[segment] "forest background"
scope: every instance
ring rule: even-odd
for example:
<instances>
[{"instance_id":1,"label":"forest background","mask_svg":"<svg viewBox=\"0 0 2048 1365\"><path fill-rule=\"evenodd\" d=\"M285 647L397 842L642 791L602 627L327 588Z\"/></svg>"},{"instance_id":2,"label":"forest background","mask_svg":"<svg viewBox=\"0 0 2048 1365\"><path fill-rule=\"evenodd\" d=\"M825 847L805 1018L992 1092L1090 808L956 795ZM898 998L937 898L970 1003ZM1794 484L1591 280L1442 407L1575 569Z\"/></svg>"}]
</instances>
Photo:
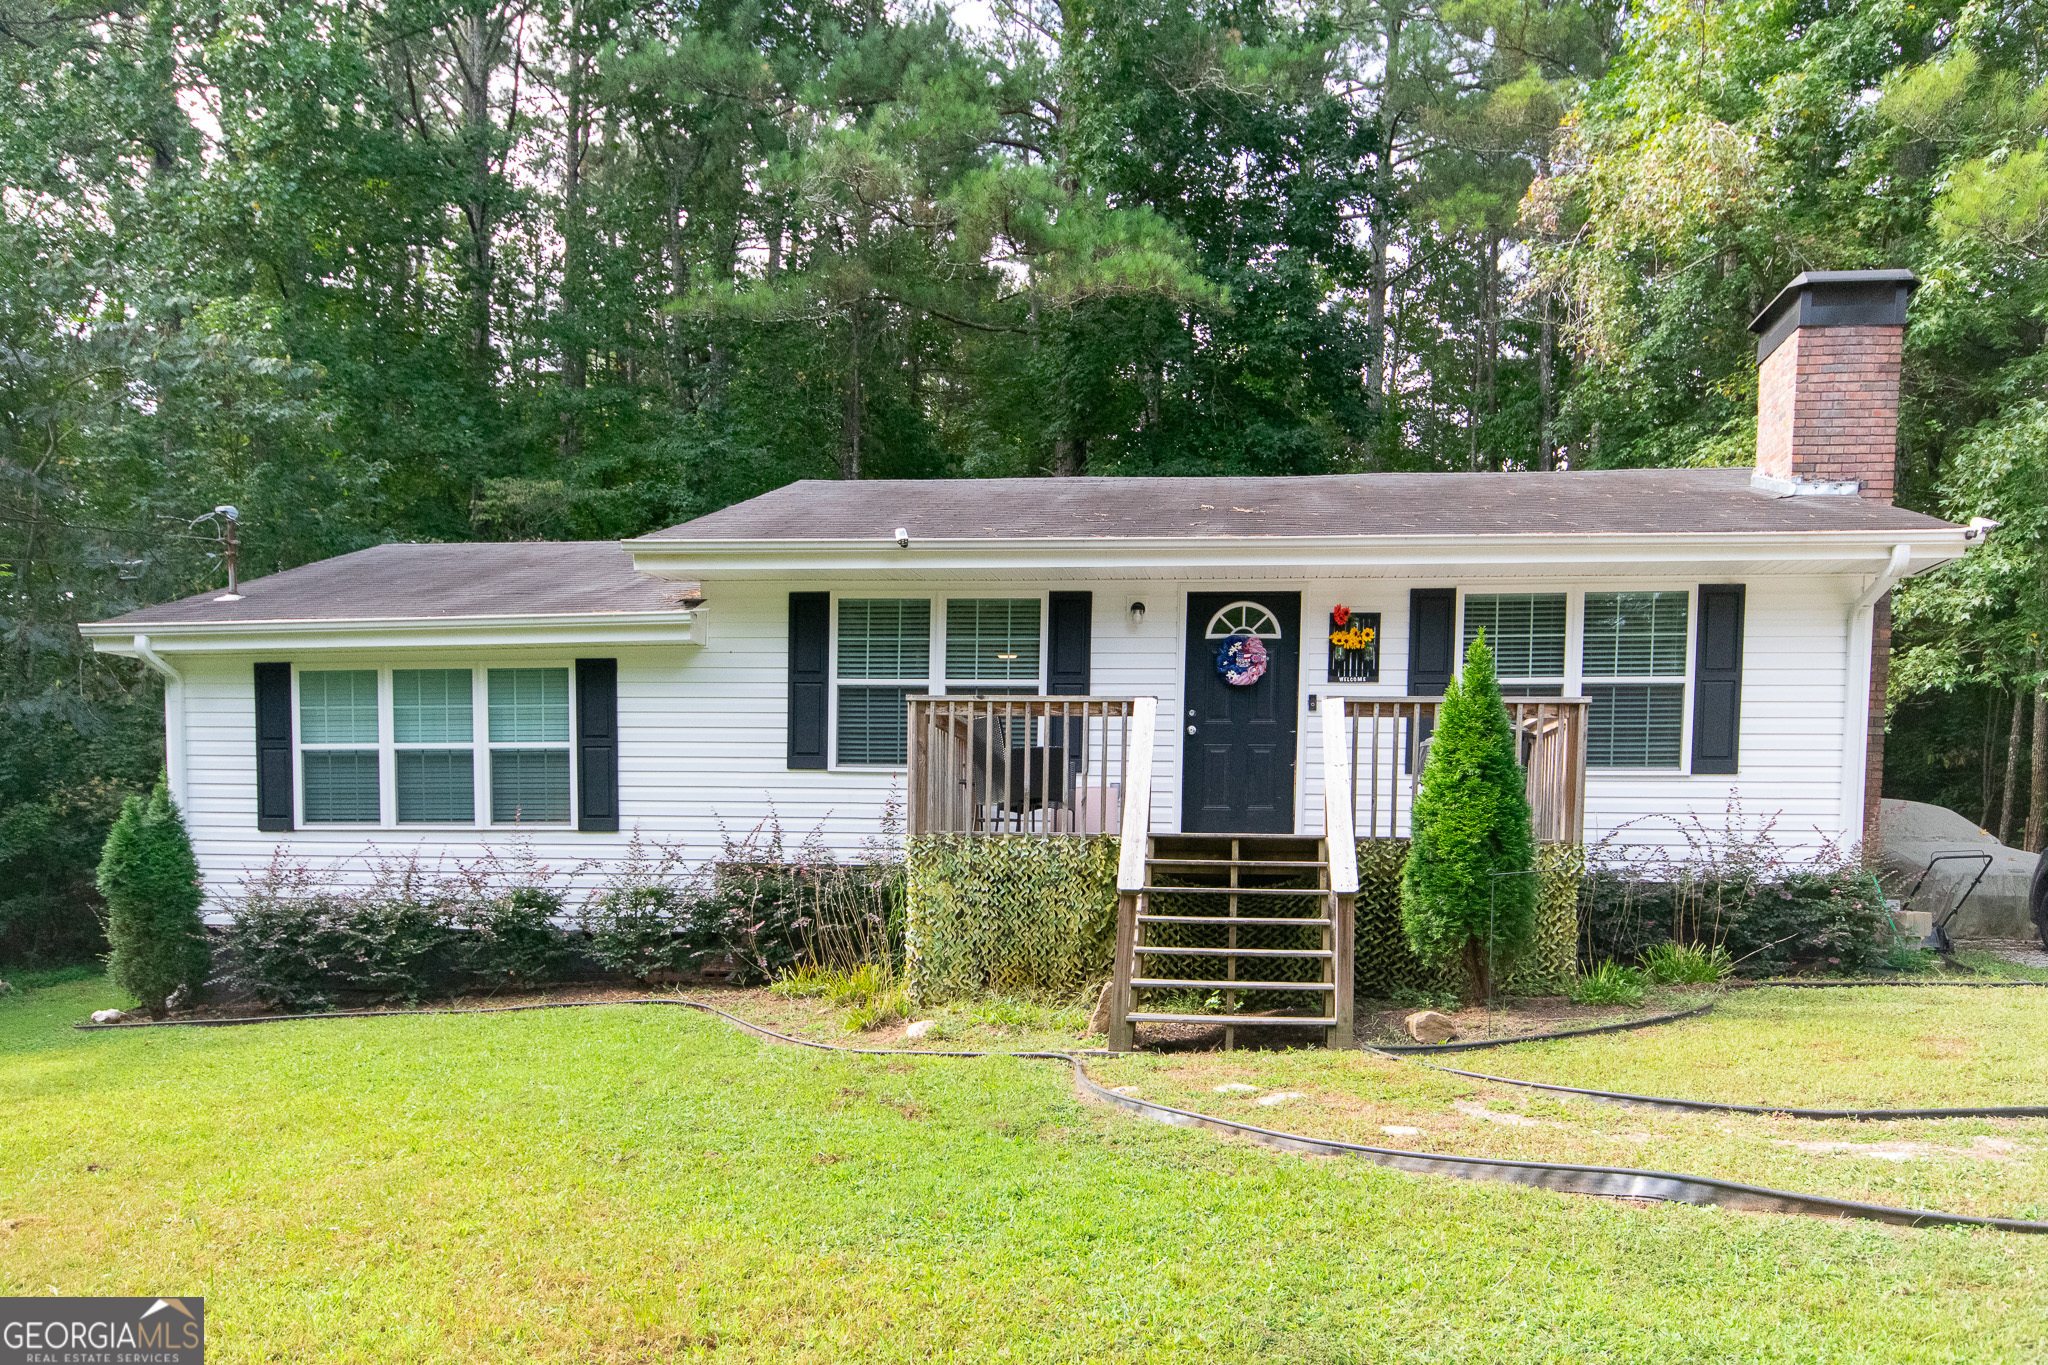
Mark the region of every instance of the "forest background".
<instances>
[{"instance_id":1,"label":"forest background","mask_svg":"<svg viewBox=\"0 0 2048 1365\"><path fill-rule=\"evenodd\" d=\"M1917 271L1900 434L1901 502L2005 523L1984 552L1899 594L1886 793L1941 802L2037 849L2048 804L2048 719L2040 638L2048 570L2048 149L2048 5L1867 0L1000 0L954 12L859 0L0 0L0 801L0 962L93 952L92 863L124 795L148 788L161 762L160 685L137 664L93 656L74 624L224 583L212 507L238 506L245 577L390 540L620 537L675 523L800 478L1322 473L1750 463L1757 399L1749 319L1799 270L1907 266Z\"/></svg>"}]
</instances>

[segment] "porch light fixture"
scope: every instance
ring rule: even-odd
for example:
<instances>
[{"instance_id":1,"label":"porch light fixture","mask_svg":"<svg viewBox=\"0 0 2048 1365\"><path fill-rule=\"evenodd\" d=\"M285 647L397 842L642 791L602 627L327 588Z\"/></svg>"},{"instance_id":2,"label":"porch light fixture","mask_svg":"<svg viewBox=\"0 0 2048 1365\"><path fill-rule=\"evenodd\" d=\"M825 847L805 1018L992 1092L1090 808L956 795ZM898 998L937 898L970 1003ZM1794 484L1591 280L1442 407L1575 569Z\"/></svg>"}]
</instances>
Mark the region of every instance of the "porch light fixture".
<instances>
[{"instance_id":1,"label":"porch light fixture","mask_svg":"<svg viewBox=\"0 0 2048 1365\"><path fill-rule=\"evenodd\" d=\"M1134 600L1129 604L1128 611L1129 620L1133 626L1140 626L1144 621L1147 609L1145 603L1141 600Z\"/></svg>"},{"instance_id":2,"label":"porch light fixture","mask_svg":"<svg viewBox=\"0 0 2048 1365\"><path fill-rule=\"evenodd\" d=\"M907 528L897 527L894 534L897 545L902 548L908 548L910 540Z\"/></svg>"}]
</instances>

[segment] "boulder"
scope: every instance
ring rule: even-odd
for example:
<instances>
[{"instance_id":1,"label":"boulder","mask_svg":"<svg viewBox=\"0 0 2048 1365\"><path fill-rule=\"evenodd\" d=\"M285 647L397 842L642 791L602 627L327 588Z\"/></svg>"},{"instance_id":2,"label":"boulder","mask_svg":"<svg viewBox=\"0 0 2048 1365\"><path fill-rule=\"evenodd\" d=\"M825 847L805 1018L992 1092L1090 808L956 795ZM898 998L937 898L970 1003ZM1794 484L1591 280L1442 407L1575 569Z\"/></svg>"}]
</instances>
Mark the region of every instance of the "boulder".
<instances>
[{"instance_id":1,"label":"boulder","mask_svg":"<svg viewBox=\"0 0 2048 1365\"><path fill-rule=\"evenodd\" d=\"M1108 1035L1113 1013L1114 981L1104 984L1087 1026L1087 1032L1096 1035Z\"/></svg>"},{"instance_id":2,"label":"boulder","mask_svg":"<svg viewBox=\"0 0 2048 1365\"><path fill-rule=\"evenodd\" d=\"M124 1011L117 1009L96 1010L91 1017L93 1024L117 1024L125 1021L126 1015Z\"/></svg>"},{"instance_id":3,"label":"boulder","mask_svg":"<svg viewBox=\"0 0 2048 1365\"><path fill-rule=\"evenodd\" d=\"M2029 910L2029 892L2039 855L2007 847L1971 820L1948 809L1921 802L1887 799L1880 801L1880 829L1883 865L1901 897L1907 896L1937 853L1983 852L1993 859L1982 880L1947 927L1952 938L2031 938L2035 933ZM1935 863L1919 893L1904 909L1940 917L1954 907L1977 873L1979 859L1954 858Z\"/></svg>"},{"instance_id":4,"label":"boulder","mask_svg":"<svg viewBox=\"0 0 2048 1365\"><path fill-rule=\"evenodd\" d=\"M1408 1032L1418 1043L1435 1044L1454 1040L1458 1035L1454 1020L1438 1011L1420 1011L1408 1015L1404 1022Z\"/></svg>"},{"instance_id":5,"label":"boulder","mask_svg":"<svg viewBox=\"0 0 2048 1365\"><path fill-rule=\"evenodd\" d=\"M915 1042L923 1040L931 1034L937 1026L936 1021L927 1019L913 1022L908 1025L905 1031L906 1040Z\"/></svg>"}]
</instances>

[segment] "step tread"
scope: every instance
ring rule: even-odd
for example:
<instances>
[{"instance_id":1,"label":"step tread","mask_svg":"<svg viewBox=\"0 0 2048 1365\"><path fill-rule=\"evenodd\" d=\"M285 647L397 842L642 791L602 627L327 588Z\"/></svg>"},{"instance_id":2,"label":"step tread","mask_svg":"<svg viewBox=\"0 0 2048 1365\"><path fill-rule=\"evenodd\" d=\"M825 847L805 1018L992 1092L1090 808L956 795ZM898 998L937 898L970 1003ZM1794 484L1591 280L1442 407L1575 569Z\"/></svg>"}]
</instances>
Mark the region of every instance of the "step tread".
<instances>
[{"instance_id":1,"label":"step tread","mask_svg":"<svg viewBox=\"0 0 2048 1365\"><path fill-rule=\"evenodd\" d=\"M1209 886L1163 886L1147 885L1136 889L1142 894L1226 894L1268 896L1328 896L1334 893L1328 888L1276 888Z\"/></svg>"},{"instance_id":2,"label":"step tread","mask_svg":"<svg viewBox=\"0 0 2048 1365\"><path fill-rule=\"evenodd\" d=\"M1162 945L1138 944L1133 946L1134 952L1162 956L1227 956L1261 958L1332 959L1336 955L1330 949L1286 949L1202 948L1177 947Z\"/></svg>"},{"instance_id":3,"label":"step tread","mask_svg":"<svg viewBox=\"0 0 2048 1365\"><path fill-rule=\"evenodd\" d=\"M1218 858L1194 858L1146 857L1145 861L1148 866L1197 867L1214 868L1323 869L1328 867L1328 862L1323 860L1306 861L1286 860L1257 860Z\"/></svg>"},{"instance_id":4,"label":"step tread","mask_svg":"<svg viewBox=\"0 0 2048 1365\"><path fill-rule=\"evenodd\" d=\"M1134 988L1207 988L1212 989L1335 992L1337 985L1332 982L1286 982L1230 981L1203 979L1133 978L1128 984Z\"/></svg>"},{"instance_id":5,"label":"step tread","mask_svg":"<svg viewBox=\"0 0 2048 1365\"><path fill-rule=\"evenodd\" d=\"M1328 918L1269 918L1217 915L1166 915L1141 913L1135 917L1139 923L1169 923L1233 925L1260 927L1328 927L1334 922Z\"/></svg>"},{"instance_id":6,"label":"step tread","mask_svg":"<svg viewBox=\"0 0 2048 1365\"><path fill-rule=\"evenodd\" d=\"M1335 1018L1319 1017L1231 1016L1132 1012L1126 1016L1127 1022L1136 1023L1154 1022L1171 1023L1212 1023L1235 1027L1266 1025L1305 1027L1333 1027L1338 1023Z\"/></svg>"}]
</instances>

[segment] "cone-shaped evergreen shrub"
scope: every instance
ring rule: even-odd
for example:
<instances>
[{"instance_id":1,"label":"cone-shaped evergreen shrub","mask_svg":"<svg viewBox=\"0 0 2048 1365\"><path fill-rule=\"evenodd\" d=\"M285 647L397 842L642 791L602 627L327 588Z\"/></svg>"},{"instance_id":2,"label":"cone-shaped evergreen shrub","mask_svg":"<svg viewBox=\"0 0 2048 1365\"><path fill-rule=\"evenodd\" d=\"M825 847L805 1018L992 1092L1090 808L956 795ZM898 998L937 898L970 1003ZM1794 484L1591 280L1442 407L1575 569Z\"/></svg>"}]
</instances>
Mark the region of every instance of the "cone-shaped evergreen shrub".
<instances>
[{"instance_id":1,"label":"cone-shaped evergreen shrub","mask_svg":"<svg viewBox=\"0 0 2048 1365\"><path fill-rule=\"evenodd\" d=\"M129 795L104 844L97 884L108 908L109 974L115 984L135 997L155 1018L164 1015L168 998L182 986L196 993L205 983L211 956L200 917L202 895L199 871L183 821L161 776L150 798Z\"/></svg>"},{"instance_id":2,"label":"cone-shaped evergreen shrub","mask_svg":"<svg viewBox=\"0 0 2048 1365\"><path fill-rule=\"evenodd\" d=\"M1500 694L1493 659L1482 634L1469 648L1462 676L1451 681L1442 700L1412 814L1413 839L1402 882L1402 924L1411 947L1426 963L1443 964L1462 958L1470 987L1482 997L1490 991L1488 936L1492 938L1491 971L1501 972L1529 950L1536 935L1536 877L1493 877L1497 872L1525 872L1533 867L1534 841L1517 739Z\"/></svg>"}]
</instances>

